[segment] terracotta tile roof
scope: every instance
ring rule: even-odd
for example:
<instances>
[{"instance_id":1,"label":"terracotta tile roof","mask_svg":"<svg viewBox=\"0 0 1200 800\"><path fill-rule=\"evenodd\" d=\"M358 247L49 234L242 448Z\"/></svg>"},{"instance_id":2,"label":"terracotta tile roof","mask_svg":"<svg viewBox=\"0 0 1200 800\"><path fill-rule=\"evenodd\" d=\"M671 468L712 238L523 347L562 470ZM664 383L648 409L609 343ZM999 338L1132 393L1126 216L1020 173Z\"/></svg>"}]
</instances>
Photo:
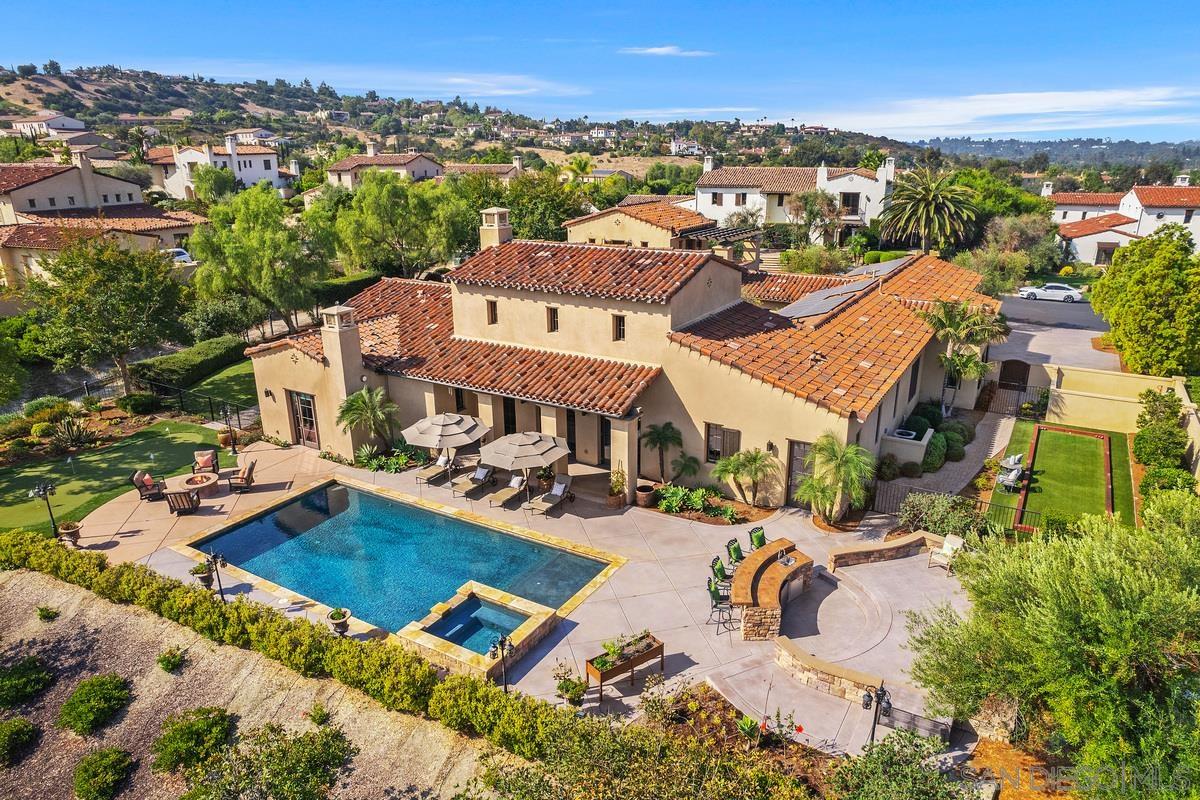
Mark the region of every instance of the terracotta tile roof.
<instances>
[{"instance_id":1,"label":"terracotta tile roof","mask_svg":"<svg viewBox=\"0 0 1200 800\"><path fill-rule=\"evenodd\" d=\"M1116 230L1121 226L1132 224L1137 221L1133 218L1117 213L1108 213L1096 217L1065 223L1059 225L1059 235L1065 239L1073 239L1094 234L1110 231L1126 235L1135 238L1141 238L1130 232Z\"/></svg>"},{"instance_id":2,"label":"terracotta tile roof","mask_svg":"<svg viewBox=\"0 0 1200 800\"><path fill-rule=\"evenodd\" d=\"M835 167L828 167L828 179L839 178L851 174L876 180L877 176L876 170L858 167L849 168Z\"/></svg>"},{"instance_id":3,"label":"terracotta tile roof","mask_svg":"<svg viewBox=\"0 0 1200 800\"><path fill-rule=\"evenodd\" d=\"M684 233L709 228L716 227L716 223L701 214L674 204L664 202L639 204L624 207L616 206L564 222L563 227L569 227L615 214L622 214L639 220L674 234Z\"/></svg>"},{"instance_id":4,"label":"terracotta tile roof","mask_svg":"<svg viewBox=\"0 0 1200 800\"><path fill-rule=\"evenodd\" d=\"M395 167L404 166L417 159L423 157L428 158L435 163L440 163L425 154L392 154L384 153L373 156L363 155L355 155L344 158L327 167L327 171L340 172L361 168L380 167Z\"/></svg>"},{"instance_id":5,"label":"terracotta tile roof","mask_svg":"<svg viewBox=\"0 0 1200 800\"><path fill-rule=\"evenodd\" d=\"M484 164L462 163L449 163L444 165L444 172L454 174L491 174L501 177L507 177L519 174L519 170L512 164Z\"/></svg>"},{"instance_id":6,"label":"terracotta tile roof","mask_svg":"<svg viewBox=\"0 0 1200 800\"><path fill-rule=\"evenodd\" d=\"M359 316L359 328L364 364L380 372L614 416L626 415L638 397L660 372L659 367L496 343L454 338L450 286L431 282L384 278L346 302ZM316 361L324 358L320 331L312 331L247 349L246 353L253 356L290 346Z\"/></svg>"},{"instance_id":7,"label":"terracotta tile roof","mask_svg":"<svg viewBox=\"0 0 1200 800\"><path fill-rule=\"evenodd\" d=\"M14 224L0 226L0 246L5 247L47 250L60 250L71 241L70 232L60 226L41 224Z\"/></svg>"},{"instance_id":8,"label":"terracotta tile roof","mask_svg":"<svg viewBox=\"0 0 1200 800\"><path fill-rule=\"evenodd\" d=\"M864 291L813 327L745 302L669 335L672 341L787 392L847 417L852 414L864 421L933 336L931 330L916 312L940 300L965 300L996 308L994 299L975 293L981 276L930 256L920 256Z\"/></svg>"},{"instance_id":9,"label":"terracotta tile roof","mask_svg":"<svg viewBox=\"0 0 1200 800\"><path fill-rule=\"evenodd\" d=\"M1154 208L1200 208L1200 186L1136 186L1131 189L1143 207Z\"/></svg>"},{"instance_id":10,"label":"terracotta tile roof","mask_svg":"<svg viewBox=\"0 0 1200 800\"><path fill-rule=\"evenodd\" d=\"M174 154L173 147L152 147L147 150L145 157L146 162L152 164L174 164Z\"/></svg>"},{"instance_id":11,"label":"terracotta tile roof","mask_svg":"<svg viewBox=\"0 0 1200 800\"><path fill-rule=\"evenodd\" d=\"M235 145L237 154L240 155L275 155L279 152L273 148L259 145ZM216 155L223 155L228 156L229 152L227 148L219 146L212 146L212 152ZM190 145L179 149L184 150L188 150L203 151L202 146Z\"/></svg>"},{"instance_id":12,"label":"terracotta tile roof","mask_svg":"<svg viewBox=\"0 0 1200 800\"><path fill-rule=\"evenodd\" d=\"M743 273L742 286L742 296L749 300L765 303L791 303L812 292L858 279L862 276L822 275L753 271L749 270Z\"/></svg>"},{"instance_id":13,"label":"terracotta tile roof","mask_svg":"<svg viewBox=\"0 0 1200 800\"><path fill-rule=\"evenodd\" d=\"M459 284L658 303L665 303L711 259L735 269L738 267L705 251L660 250L553 242L516 240L482 251L448 274L446 279Z\"/></svg>"},{"instance_id":14,"label":"terracotta tile roof","mask_svg":"<svg viewBox=\"0 0 1200 800\"><path fill-rule=\"evenodd\" d=\"M765 193L789 193L811 191L817 188L817 167L722 167L702 174L696 184L698 188L756 188Z\"/></svg>"},{"instance_id":15,"label":"terracotta tile roof","mask_svg":"<svg viewBox=\"0 0 1200 800\"><path fill-rule=\"evenodd\" d=\"M33 212L21 211L20 215L43 223L71 227L102 227L108 230L117 230L127 232L143 232L198 225L207 222L207 218L194 212L179 210L169 211L144 203L109 206L100 209L81 208L52 212Z\"/></svg>"},{"instance_id":16,"label":"terracotta tile roof","mask_svg":"<svg viewBox=\"0 0 1200 800\"><path fill-rule=\"evenodd\" d=\"M1108 193L1062 192L1050 194L1049 199L1056 205L1080 205L1096 207L1118 207L1125 194L1120 192Z\"/></svg>"},{"instance_id":17,"label":"terracotta tile roof","mask_svg":"<svg viewBox=\"0 0 1200 800\"><path fill-rule=\"evenodd\" d=\"M42 163L2 163L0 167L0 194L5 194L15 190L68 171L75 168L69 165Z\"/></svg>"},{"instance_id":18,"label":"terracotta tile roof","mask_svg":"<svg viewBox=\"0 0 1200 800\"><path fill-rule=\"evenodd\" d=\"M671 194L667 195L647 194L629 194L616 204L619 207L623 207L648 203L676 203L685 202L694 199L694 195L679 195Z\"/></svg>"}]
</instances>

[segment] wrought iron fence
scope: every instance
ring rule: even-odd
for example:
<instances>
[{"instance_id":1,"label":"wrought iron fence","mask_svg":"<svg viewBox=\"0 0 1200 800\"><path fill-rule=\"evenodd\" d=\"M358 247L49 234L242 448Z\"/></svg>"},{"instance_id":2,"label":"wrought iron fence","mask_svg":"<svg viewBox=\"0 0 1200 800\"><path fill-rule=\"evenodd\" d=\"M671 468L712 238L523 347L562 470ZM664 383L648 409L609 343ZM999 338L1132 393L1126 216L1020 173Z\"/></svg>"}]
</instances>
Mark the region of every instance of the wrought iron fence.
<instances>
[{"instance_id":1,"label":"wrought iron fence","mask_svg":"<svg viewBox=\"0 0 1200 800\"><path fill-rule=\"evenodd\" d=\"M990 522L1006 531L1035 532L1041 525L1041 516L1039 512L1027 510L1019 513L1017 506L1018 494L1005 495L1012 502L986 502L977 498L964 498L971 502L975 510ZM946 494L899 483L878 481L873 485L870 510L884 514L897 515L906 497L913 493L946 496Z\"/></svg>"},{"instance_id":2,"label":"wrought iron fence","mask_svg":"<svg viewBox=\"0 0 1200 800\"><path fill-rule=\"evenodd\" d=\"M230 400L154 381L142 380L136 382L136 389L155 394L164 407L184 413L205 418L210 421L243 429L257 421L252 408ZM86 398L101 400L119 398L126 394L123 380L119 374L111 374L90 381L86 381L74 388L61 393L66 399L80 401Z\"/></svg>"},{"instance_id":3,"label":"wrought iron fence","mask_svg":"<svg viewBox=\"0 0 1200 800\"><path fill-rule=\"evenodd\" d=\"M82 400L89 397L100 400L123 396L125 394L123 381L119 374L110 374L89 381L85 381L75 388L60 393L61 396L69 400Z\"/></svg>"}]
</instances>

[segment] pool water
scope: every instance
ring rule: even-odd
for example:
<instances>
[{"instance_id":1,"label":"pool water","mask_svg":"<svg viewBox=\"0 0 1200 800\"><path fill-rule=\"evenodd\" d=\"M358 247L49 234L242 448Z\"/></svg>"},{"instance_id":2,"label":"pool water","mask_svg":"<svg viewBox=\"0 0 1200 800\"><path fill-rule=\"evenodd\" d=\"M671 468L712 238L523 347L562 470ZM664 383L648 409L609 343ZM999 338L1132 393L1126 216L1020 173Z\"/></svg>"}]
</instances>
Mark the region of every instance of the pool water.
<instances>
[{"instance_id":1,"label":"pool water","mask_svg":"<svg viewBox=\"0 0 1200 800\"><path fill-rule=\"evenodd\" d=\"M428 627L426 631L477 653L486 654L491 644L501 636L508 636L529 618L525 614L476 597L469 597L457 606L444 617Z\"/></svg>"},{"instance_id":2,"label":"pool water","mask_svg":"<svg viewBox=\"0 0 1200 800\"><path fill-rule=\"evenodd\" d=\"M338 484L333 484L314 490L269 513L242 523L195 547L207 553L220 553L232 564L328 606L348 608L355 617L394 633L411 621L423 618L434 604L449 600L463 583L474 580L552 608L559 607L605 568L607 563Z\"/></svg>"}]
</instances>

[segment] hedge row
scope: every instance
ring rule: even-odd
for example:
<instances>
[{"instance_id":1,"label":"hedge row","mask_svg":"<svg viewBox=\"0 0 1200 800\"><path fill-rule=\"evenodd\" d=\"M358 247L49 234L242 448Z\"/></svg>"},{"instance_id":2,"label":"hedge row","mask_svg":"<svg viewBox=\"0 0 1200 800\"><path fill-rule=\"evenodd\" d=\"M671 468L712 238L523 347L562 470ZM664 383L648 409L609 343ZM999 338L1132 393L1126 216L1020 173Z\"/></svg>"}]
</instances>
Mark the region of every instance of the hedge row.
<instances>
[{"instance_id":1,"label":"hedge row","mask_svg":"<svg viewBox=\"0 0 1200 800\"><path fill-rule=\"evenodd\" d=\"M109 564L103 554L69 550L54 540L26 531L0 532L0 569L31 569L84 588L114 603L136 605L189 628L215 642L253 650L308 677L331 677L370 696L388 709L431 716L456 731L483 736L492 743L522 757L545 762L560 761L568 752L613 772L631 769L630 763L606 763L603 754L621 751L655 762L641 767L656 768L663 754L705 759L703 764L692 764L706 779L728 789L728 795L750 800L797 796L798 783L753 754L741 756L704 751L693 743L640 725L615 726L605 717L576 718L571 711L515 693L507 694L486 680L458 675L440 681L435 667L414 652L392 644L338 637L325 626L286 616L276 609L240 598L226 605L202 587L165 577L140 564ZM630 736L638 740L640 746L631 748Z\"/></svg>"},{"instance_id":2,"label":"hedge row","mask_svg":"<svg viewBox=\"0 0 1200 800\"><path fill-rule=\"evenodd\" d=\"M910 255L910 252L906 250L895 250L893 251L869 251L864 254L863 263L867 265L890 261Z\"/></svg>"},{"instance_id":3,"label":"hedge row","mask_svg":"<svg viewBox=\"0 0 1200 800\"><path fill-rule=\"evenodd\" d=\"M344 303L352 297L380 280L380 275L372 272L362 273L342 276L317 283L312 290L314 306L321 308L340 303Z\"/></svg>"},{"instance_id":4,"label":"hedge row","mask_svg":"<svg viewBox=\"0 0 1200 800\"><path fill-rule=\"evenodd\" d=\"M240 338L232 334L203 341L175 353L143 360L130 365L130 371L135 381L154 381L176 387L187 388L223 368L242 360L247 344Z\"/></svg>"}]
</instances>

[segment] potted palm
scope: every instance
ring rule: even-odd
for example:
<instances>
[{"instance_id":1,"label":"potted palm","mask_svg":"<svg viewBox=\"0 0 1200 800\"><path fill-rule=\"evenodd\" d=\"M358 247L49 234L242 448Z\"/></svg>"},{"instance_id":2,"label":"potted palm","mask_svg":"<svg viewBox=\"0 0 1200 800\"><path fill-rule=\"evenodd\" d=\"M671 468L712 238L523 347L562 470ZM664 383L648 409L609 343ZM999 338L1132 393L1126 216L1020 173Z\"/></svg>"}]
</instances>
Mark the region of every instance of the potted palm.
<instances>
[{"instance_id":1,"label":"potted palm","mask_svg":"<svg viewBox=\"0 0 1200 800\"><path fill-rule=\"evenodd\" d=\"M620 508L624 505L626 500L625 496L627 485L627 477L623 468L619 466L610 472L610 481L608 493L606 500L608 507L613 508Z\"/></svg>"},{"instance_id":2,"label":"potted palm","mask_svg":"<svg viewBox=\"0 0 1200 800\"><path fill-rule=\"evenodd\" d=\"M189 573L197 578L200 584L207 589L211 589L214 580L211 565L206 561L197 564L190 569Z\"/></svg>"},{"instance_id":3,"label":"potted palm","mask_svg":"<svg viewBox=\"0 0 1200 800\"><path fill-rule=\"evenodd\" d=\"M342 608L335 608L330 610L327 616L335 633L339 635L344 635L348 632L348 627L351 615L348 609Z\"/></svg>"}]
</instances>

